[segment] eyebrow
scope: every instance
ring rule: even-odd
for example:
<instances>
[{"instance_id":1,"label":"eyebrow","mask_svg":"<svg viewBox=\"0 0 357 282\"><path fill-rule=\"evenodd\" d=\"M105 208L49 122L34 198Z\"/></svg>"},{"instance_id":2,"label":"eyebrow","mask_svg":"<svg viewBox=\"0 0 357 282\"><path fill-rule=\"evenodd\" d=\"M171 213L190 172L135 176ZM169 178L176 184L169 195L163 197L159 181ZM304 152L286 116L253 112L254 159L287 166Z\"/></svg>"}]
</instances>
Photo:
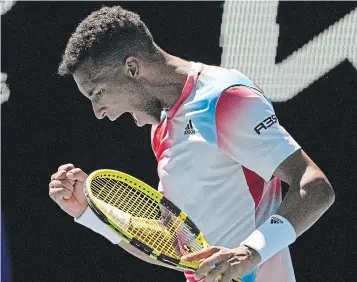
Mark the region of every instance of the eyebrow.
<instances>
[{"instance_id":1,"label":"eyebrow","mask_svg":"<svg viewBox=\"0 0 357 282\"><path fill-rule=\"evenodd\" d=\"M89 89L91 90L87 91L88 96L91 97L93 94L94 90L93 89Z\"/></svg>"}]
</instances>

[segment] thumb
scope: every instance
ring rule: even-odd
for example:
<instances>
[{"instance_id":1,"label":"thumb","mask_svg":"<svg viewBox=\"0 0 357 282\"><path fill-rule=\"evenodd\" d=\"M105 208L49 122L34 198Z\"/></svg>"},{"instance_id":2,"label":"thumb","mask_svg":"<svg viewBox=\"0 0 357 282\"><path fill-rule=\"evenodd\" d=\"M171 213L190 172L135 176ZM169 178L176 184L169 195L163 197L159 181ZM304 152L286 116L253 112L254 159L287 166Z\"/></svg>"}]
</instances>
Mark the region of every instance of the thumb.
<instances>
[{"instance_id":1,"label":"thumb","mask_svg":"<svg viewBox=\"0 0 357 282\"><path fill-rule=\"evenodd\" d=\"M75 168L67 172L66 176L68 179L77 181L82 182L84 183L88 176L88 175L79 168Z\"/></svg>"}]
</instances>

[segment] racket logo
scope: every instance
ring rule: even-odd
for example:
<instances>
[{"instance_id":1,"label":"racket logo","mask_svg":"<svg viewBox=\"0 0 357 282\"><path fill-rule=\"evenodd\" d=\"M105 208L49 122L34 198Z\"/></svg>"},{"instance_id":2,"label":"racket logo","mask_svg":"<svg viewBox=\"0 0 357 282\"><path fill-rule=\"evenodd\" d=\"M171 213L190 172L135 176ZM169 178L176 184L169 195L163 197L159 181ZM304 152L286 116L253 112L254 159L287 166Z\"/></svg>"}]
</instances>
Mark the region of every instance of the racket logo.
<instances>
[{"instance_id":1,"label":"racket logo","mask_svg":"<svg viewBox=\"0 0 357 282\"><path fill-rule=\"evenodd\" d=\"M186 252L191 253L194 251L192 250L191 246L185 244L184 246L183 244L183 248Z\"/></svg>"}]
</instances>

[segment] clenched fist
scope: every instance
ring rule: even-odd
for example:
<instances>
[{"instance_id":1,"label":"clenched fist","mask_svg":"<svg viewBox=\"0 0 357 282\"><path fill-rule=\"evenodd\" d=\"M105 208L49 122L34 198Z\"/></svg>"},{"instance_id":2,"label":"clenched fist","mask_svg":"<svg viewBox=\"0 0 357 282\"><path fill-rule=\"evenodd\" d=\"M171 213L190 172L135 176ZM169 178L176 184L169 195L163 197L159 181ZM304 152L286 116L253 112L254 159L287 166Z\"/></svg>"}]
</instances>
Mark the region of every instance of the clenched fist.
<instances>
[{"instance_id":1,"label":"clenched fist","mask_svg":"<svg viewBox=\"0 0 357 282\"><path fill-rule=\"evenodd\" d=\"M87 174L80 169L75 167L71 164L66 164L59 167L57 172L51 176L51 181L49 184L49 194L52 199L67 213L73 217L76 218L80 217L87 208L88 204L83 191L83 187L84 183L88 176Z\"/></svg>"}]
</instances>

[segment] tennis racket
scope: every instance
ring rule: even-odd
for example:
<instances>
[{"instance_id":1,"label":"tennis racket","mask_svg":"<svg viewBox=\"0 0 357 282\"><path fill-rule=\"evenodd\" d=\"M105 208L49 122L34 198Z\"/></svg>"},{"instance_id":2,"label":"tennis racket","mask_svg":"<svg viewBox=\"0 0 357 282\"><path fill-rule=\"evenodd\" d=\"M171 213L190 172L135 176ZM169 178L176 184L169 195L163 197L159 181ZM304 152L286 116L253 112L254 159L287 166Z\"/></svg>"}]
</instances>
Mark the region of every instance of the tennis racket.
<instances>
[{"instance_id":1,"label":"tennis racket","mask_svg":"<svg viewBox=\"0 0 357 282\"><path fill-rule=\"evenodd\" d=\"M209 247L205 237L195 224L191 221L187 215L155 189L134 177L119 171L103 169L95 171L88 176L84 186L84 193L87 199L89 206L101 221L102 221L125 241L152 258L166 264L173 266L178 269L195 271L201 262L189 262L181 259L181 256ZM237 278L232 281L243 282Z\"/></svg>"}]
</instances>

